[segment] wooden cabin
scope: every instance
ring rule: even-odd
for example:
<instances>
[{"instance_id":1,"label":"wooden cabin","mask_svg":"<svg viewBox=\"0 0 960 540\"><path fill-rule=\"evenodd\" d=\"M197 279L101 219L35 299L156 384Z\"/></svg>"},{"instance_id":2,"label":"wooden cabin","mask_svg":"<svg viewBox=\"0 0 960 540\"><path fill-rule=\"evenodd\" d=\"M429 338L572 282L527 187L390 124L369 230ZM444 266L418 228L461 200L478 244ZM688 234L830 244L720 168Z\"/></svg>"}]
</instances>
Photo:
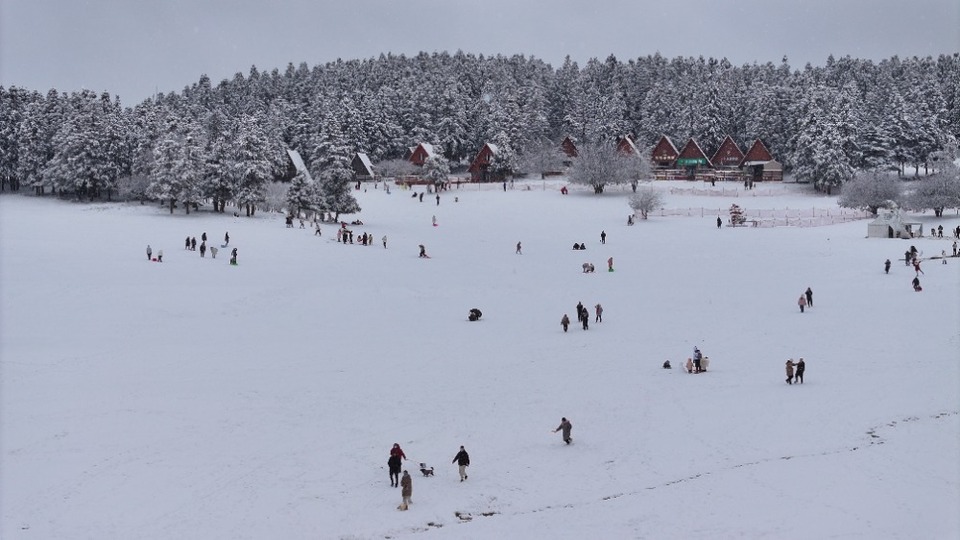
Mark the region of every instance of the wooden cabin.
<instances>
[{"instance_id":1,"label":"wooden cabin","mask_svg":"<svg viewBox=\"0 0 960 540\"><path fill-rule=\"evenodd\" d=\"M353 171L354 180L359 181L372 180L375 176L372 164L369 158L365 153L357 152L354 157L351 163L351 167Z\"/></svg>"},{"instance_id":2,"label":"wooden cabin","mask_svg":"<svg viewBox=\"0 0 960 540\"><path fill-rule=\"evenodd\" d=\"M697 178L698 173L700 173L705 169L712 169L713 165L700 146L695 140L691 138L679 153L676 162L676 167L685 169L687 174L686 178L692 180Z\"/></svg>"},{"instance_id":3,"label":"wooden cabin","mask_svg":"<svg viewBox=\"0 0 960 540\"><path fill-rule=\"evenodd\" d=\"M759 138L757 139L744 156L740 163L740 167L744 172L747 179L754 181L783 181L783 166L773 158L769 151Z\"/></svg>"},{"instance_id":4,"label":"wooden cabin","mask_svg":"<svg viewBox=\"0 0 960 540\"><path fill-rule=\"evenodd\" d=\"M503 173L490 171L491 160L496 156L498 150L497 146L491 143L485 143L472 162L468 170L471 175L471 181L476 182L498 182L504 180L505 176Z\"/></svg>"},{"instance_id":5,"label":"wooden cabin","mask_svg":"<svg viewBox=\"0 0 960 540\"><path fill-rule=\"evenodd\" d=\"M427 159L435 155L433 144L420 142L416 147L414 147L408 159L414 165L422 167Z\"/></svg>"},{"instance_id":6,"label":"wooden cabin","mask_svg":"<svg viewBox=\"0 0 960 540\"><path fill-rule=\"evenodd\" d=\"M745 156L733 139L728 135L711 158L711 163L718 168L725 168L730 169L739 168Z\"/></svg>"},{"instance_id":7,"label":"wooden cabin","mask_svg":"<svg viewBox=\"0 0 960 540\"><path fill-rule=\"evenodd\" d=\"M631 135L628 134L619 138L617 142L617 151L621 154L627 156L639 156L640 154L638 149Z\"/></svg>"},{"instance_id":8,"label":"wooden cabin","mask_svg":"<svg viewBox=\"0 0 960 540\"><path fill-rule=\"evenodd\" d=\"M571 138L568 136L563 139L561 143L561 148L564 154L569 158L573 158L578 157L578 150L575 144Z\"/></svg>"},{"instance_id":9,"label":"wooden cabin","mask_svg":"<svg viewBox=\"0 0 960 540\"><path fill-rule=\"evenodd\" d=\"M679 152L669 137L664 134L654 148L652 153L651 160L654 167L666 169L673 168L679 156Z\"/></svg>"}]
</instances>

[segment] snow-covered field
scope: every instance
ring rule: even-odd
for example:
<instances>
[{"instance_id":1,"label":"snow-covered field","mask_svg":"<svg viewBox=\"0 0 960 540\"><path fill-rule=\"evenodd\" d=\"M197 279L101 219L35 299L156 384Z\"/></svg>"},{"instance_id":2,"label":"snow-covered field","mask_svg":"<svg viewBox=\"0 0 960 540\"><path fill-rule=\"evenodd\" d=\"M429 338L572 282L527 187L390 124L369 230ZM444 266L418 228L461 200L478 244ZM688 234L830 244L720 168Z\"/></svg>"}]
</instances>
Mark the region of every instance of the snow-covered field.
<instances>
[{"instance_id":1,"label":"snow-covered field","mask_svg":"<svg viewBox=\"0 0 960 540\"><path fill-rule=\"evenodd\" d=\"M205 212L170 215L160 206L72 203L6 194L0 203L0 538L12 539L710 538L958 538L960 529L960 259L924 261L923 293L912 291L913 269L897 260L912 243L927 257L950 249L952 239L866 240L866 220L824 227L715 228L716 212L699 217L655 217L626 227L627 192L558 194L556 183L531 182L504 193L498 185L462 188L419 202L403 190L357 192L365 225L352 230L373 233L374 246L338 245L331 224L316 238L312 230L286 229L279 214L247 219ZM669 207L836 208L834 198L809 195L809 186L758 187L759 197L665 196ZM394 442L404 447L414 484L411 510L399 513L400 492L389 485L385 461ZM218 246L228 230L240 264L232 268L226 248L214 260L183 249L183 237L207 235ZM604 321L563 333L558 321L578 303L604 306ZM696 345L711 359L709 373L692 375L679 369ZM807 361L805 385L785 385L784 362L802 357ZM469 479L461 484L451 460L462 443L471 455ZM567 447L553 431L563 415L572 420L574 443ZM921 214L925 230L941 222L947 232L960 223L955 210L942 220ZM815 305L802 315L795 301L809 285ZM146 244L164 251L164 263L147 262ZM421 478L418 462L437 468L435 478ZM484 311L479 323L465 320L473 306ZM582 262L596 264L596 274L582 274ZM586 242L586 252L570 250L573 242ZM416 257L422 242L431 259Z\"/></svg>"}]
</instances>

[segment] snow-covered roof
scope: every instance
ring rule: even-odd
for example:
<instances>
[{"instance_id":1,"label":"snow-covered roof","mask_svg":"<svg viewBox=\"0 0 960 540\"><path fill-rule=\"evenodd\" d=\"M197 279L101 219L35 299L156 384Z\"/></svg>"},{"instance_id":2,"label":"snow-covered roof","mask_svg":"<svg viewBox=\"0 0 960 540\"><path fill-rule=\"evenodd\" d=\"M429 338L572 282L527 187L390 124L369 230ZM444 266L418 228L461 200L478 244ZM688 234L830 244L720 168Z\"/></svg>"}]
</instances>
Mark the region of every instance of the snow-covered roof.
<instances>
[{"instance_id":1,"label":"snow-covered roof","mask_svg":"<svg viewBox=\"0 0 960 540\"><path fill-rule=\"evenodd\" d=\"M435 155L435 151L433 145L429 143L420 143L420 145L425 151L427 155L427 157L432 157Z\"/></svg>"},{"instance_id":2,"label":"snow-covered roof","mask_svg":"<svg viewBox=\"0 0 960 540\"><path fill-rule=\"evenodd\" d=\"M373 172L373 167L371 162L369 158L365 153L361 152L357 152L357 156L361 161L367 170L372 174Z\"/></svg>"},{"instance_id":3,"label":"snow-covered roof","mask_svg":"<svg viewBox=\"0 0 960 540\"><path fill-rule=\"evenodd\" d=\"M494 154L494 155L498 153L498 146L492 143L486 143L486 146L488 146L492 154Z\"/></svg>"},{"instance_id":4,"label":"snow-covered roof","mask_svg":"<svg viewBox=\"0 0 960 540\"><path fill-rule=\"evenodd\" d=\"M312 178L309 171L306 166L301 156L297 150L287 148L287 152L290 159L298 173L303 173L307 179L307 180L312 182Z\"/></svg>"}]
</instances>

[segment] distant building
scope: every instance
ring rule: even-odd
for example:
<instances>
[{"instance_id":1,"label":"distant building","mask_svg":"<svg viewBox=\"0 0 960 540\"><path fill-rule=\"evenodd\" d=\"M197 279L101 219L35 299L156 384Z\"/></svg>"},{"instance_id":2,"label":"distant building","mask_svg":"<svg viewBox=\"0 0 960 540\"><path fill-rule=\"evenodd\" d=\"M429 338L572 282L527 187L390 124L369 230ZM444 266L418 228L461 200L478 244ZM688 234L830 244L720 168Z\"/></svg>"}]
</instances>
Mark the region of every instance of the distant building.
<instances>
[{"instance_id":1,"label":"distant building","mask_svg":"<svg viewBox=\"0 0 960 540\"><path fill-rule=\"evenodd\" d=\"M435 155L435 151L433 145L429 143L424 143L422 142L412 149L408 160L415 165L422 167L427 159Z\"/></svg>"},{"instance_id":2,"label":"distant building","mask_svg":"<svg viewBox=\"0 0 960 540\"><path fill-rule=\"evenodd\" d=\"M311 175L298 151L289 148L286 150L289 159L289 163L293 168L294 174L288 177L287 181L297 174L302 172L310 183L313 181Z\"/></svg>"},{"instance_id":3,"label":"distant building","mask_svg":"<svg viewBox=\"0 0 960 540\"><path fill-rule=\"evenodd\" d=\"M351 165L354 175L354 180L360 181L373 179L375 176L372 164L369 158L365 153L357 152L352 160Z\"/></svg>"},{"instance_id":4,"label":"distant building","mask_svg":"<svg viewBox=\"0 0 960 540\"><path fill-rule=\"evenodd\" d=\"M617 150L620 154L628 156L639 156L640 154L638 149L631 135L628 134L619 138L617 142Z\"/></svg>"},{"instance_id":5,"label":"distant building","mask_svg":"<svg viewBox=\"0 0 960 540\"><path fill-rule=\"evenodd\" d=\"M679 156L679 152L676 147L668 136L663 135L654 148L652 153L651 160L654 166L658 168L673 168Z\"/></svg>"},{"instance_id":6,"label":"distant building","mask_svg":"<svg viewBox=\"0 0 960 540\"><path fill-rule=\"evenodd\" d=\"M741 168L749 179L753 181L783 181L783 168L781 164L775 160L760 139L757 139L745 155L740 164Z\"/></svg>"},{"instance_id":7,"label":"distant building","mask_svg":"<svg viewBox=\"0 0 960 540\"><path fill-rule=\"evenodd\" d=\"M497 146L491 143L485 143L472 162L468 170L471 175L471 181L476 182L498 182L504 180L505 176L503 172L495 172L490 170L491 161L496 155L498 151Z\"/></svg>"},{"instance_id":8,"label":"distant building","mask_svg":"<svg viewBox=\"0 0 960 540\"><path fill-rule=\"evenodd\" d=\"M578 157L578 150L575 144L571 138L568 136L563 139L561 143L561 148L565 155L569 158L573 158Z\"/></svg>"},{"instance_id":9,"label":"distant building","mask_svg":"<svg viewBox=\"0 0 960 540\"><path fill-rule=\"evenodd\" d=\"M676 167L685 169L687 174L687 178L692 179L696 178L697 173L705 169L709 169L713 168L713 164L703 151L699 144L695 140L691 138L680 152L676 161Z\"/></svg>"},{"instance_id":10,"label":"distant building","mask_svg":"<svg viewBox=\"0 0 960 540\"><path fill-rule=\"evenodd\" d=\"M745 155L729 135L728 135L711 158L711 163L718 168L726 168L731 169L738 168L744 159Z\"/></svg>"}]
</instances>

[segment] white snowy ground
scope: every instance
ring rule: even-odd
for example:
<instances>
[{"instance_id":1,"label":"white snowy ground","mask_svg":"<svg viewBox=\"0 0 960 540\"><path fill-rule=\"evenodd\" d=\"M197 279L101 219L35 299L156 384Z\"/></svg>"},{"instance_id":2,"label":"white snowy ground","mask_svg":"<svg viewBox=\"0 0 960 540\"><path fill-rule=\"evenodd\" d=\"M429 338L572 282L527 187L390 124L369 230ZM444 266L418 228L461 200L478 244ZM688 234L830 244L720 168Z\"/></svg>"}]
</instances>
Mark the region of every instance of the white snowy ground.
<instances>
[{"instance_id":1,"label":"white snowy ground","mask_svg":"<svg viewBox=\"0 0 960 540\"><path fill-rule=\"evenodd\" d=\"M286 229L278 214L249 219L202 213L172 215L154 205L82 204L6 194L0 204L0 538L19 539L710 538L958 538L960 526L960 259L924 261L923 293L912 292L913 269L896 260L912 242L928 257L950 247L951 239L866 240L866 220L820 228L715 228L715 216L654 218L626 227L626 192L558 194L558 183L529 182L505 193L497 186L469 186L420 203L401 190L358 193L365 230L378 239L374 247L340 245L327 224L320 239L309 230ZM836 208L834 198L810 195L807 187L764 185L758 197L667 196L667 206ZM412 509L399 513L400 491L390 487L385 462L394 441L405 449L414 485ZM240 266L230 267L226 248L214 260L182 249L183 237L207 234L218 245L228 229ZM604 305L604 322L563 334L558 321L578 303ZM691 376L678 368L697 344L711 360L709 373ZM808 365L805 385L785 385L784 362L802 356ZM451 460L462 443L473 458L468 481L460 483ZM568 447L552 432L563 415L572 420L574 444ZM809 285L816 306L801 315L795 301ZM955 211L945 219L916 216L951 231L960 221ZM146 261L145 244L165 251L162 265ZM418 461L436 467L435 478L420 478ZM472 306L485 314L479 323L465 321ZM586 261L596 264L596 274L580 273ZM885 258L895 261L889 276L881 270ZM574 241L586 242L587 252L571 251ZM432 259L416 257L422 242ZM604 271L612 255L616 272Z\"/></svg>"}]
</instances>

